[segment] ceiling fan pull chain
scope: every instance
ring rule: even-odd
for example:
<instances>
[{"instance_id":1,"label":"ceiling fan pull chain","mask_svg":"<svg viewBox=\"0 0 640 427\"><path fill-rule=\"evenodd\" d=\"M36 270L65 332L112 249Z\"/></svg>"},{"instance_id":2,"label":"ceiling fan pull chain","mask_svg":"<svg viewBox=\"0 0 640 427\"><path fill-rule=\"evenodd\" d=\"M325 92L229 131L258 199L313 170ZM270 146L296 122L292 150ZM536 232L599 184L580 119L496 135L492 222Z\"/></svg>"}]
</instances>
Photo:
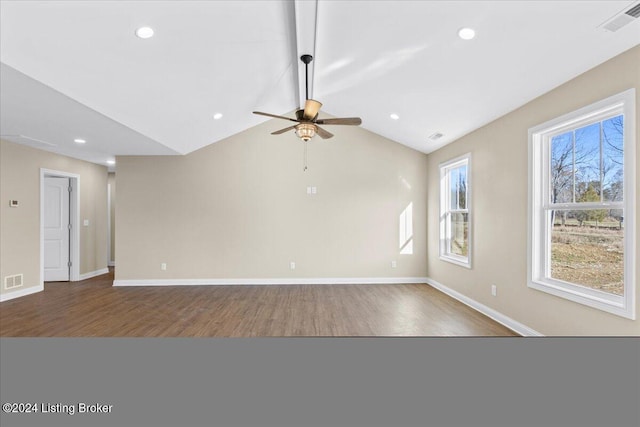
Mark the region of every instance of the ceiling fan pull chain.
<instances>
[{"instance_id":1,"label":"ceiling fan pull chain","mask_svg":"<svg viewBox=\"0 0 640 427\"><path fill-rule=\"evenodd\" d=\"M305 171L305 173L308 168L307 165L307 146L308 142L306 141L303 142L304 146L304 159L303 157L304 166L303 171Z\"/></svg>"}]
</instances>

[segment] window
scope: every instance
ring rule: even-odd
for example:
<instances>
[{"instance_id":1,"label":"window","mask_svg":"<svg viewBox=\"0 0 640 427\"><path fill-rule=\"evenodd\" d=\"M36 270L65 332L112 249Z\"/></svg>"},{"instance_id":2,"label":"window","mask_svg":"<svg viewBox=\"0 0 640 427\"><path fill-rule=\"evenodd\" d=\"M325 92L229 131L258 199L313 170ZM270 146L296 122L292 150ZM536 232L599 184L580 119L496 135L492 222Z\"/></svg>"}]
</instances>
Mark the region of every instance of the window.
<instances>
[{"instance_id":1,"label":"window","mask_svg":"<svg viewBox=\"0 0 640 427\"><path fill-rule=\"evenodd\" d=\"M635 319L635 203L635 90L632 89L538 126L529 130L530 149L529 206L529 287L628 318Z\"/></svg>"},{"instance_id":2,"label":"window","mask_svg":"<svg viewBox=\"0 0 640 427\"><path fill-rule=\"evenodd\" d=\"M470 153L440 165L440 259L470 268L471 264L471 243L470 239L471 233L470 208L469 167Z\"/></svg>"}]
</instances>

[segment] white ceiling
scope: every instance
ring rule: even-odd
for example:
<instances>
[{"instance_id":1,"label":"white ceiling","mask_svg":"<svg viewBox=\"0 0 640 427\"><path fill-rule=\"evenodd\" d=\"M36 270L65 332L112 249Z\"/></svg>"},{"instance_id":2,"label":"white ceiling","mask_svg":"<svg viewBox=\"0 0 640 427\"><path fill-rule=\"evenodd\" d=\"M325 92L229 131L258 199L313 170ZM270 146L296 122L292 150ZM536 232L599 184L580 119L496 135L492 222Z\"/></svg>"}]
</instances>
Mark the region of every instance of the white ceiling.
<instances>
[{"instance_id":1,"label":"white ceiling","mask_svg":"<svg viewBox=\"0 0 640 427\"><path fill-rule=\"evenodd\" d=\"M266 1L0 1L1 135L25 135L14 140L98 163L117 155L190 153L266 120L250 113L255 110L284 114L297 108L304 91L299 57L302 52L314 54L312 96L324 103L323 111L333 116L362 116L364 128L426 153L432 151L485 124L616 55L640 43L640 18L616 32L607 32L598 27L609 18L632 5L633 1L336 1ZM156 36L145 41L134 36L134 31L142 25L152 26ZM470 26L478 32L475 40L463 41L457 37L458 28ZM435 131L445 134L437 143L426 138ZM73 142L74 137L88 140L82 147ZM400 120L390 120L391 112L400 115ZM217 112L225 115L219 121L212 118ZM329 129L339 135L338 126Z\"/></svg>"}]
</instances>

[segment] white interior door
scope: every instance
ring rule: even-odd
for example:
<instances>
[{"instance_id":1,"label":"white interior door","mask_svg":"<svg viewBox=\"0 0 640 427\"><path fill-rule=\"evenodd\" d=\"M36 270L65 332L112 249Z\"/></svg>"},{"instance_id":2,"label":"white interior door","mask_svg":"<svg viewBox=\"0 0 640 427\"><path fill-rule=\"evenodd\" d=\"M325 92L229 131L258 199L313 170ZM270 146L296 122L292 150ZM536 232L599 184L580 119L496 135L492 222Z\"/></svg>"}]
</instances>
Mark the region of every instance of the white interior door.
<instances>
[{"instance_id":1,"label":"white interior door","mask_svg":"<svg viewBox=\"0 0 640 427\"><path fill-rule=\"evenodd\" d=\"M44 281L69 281L69 275L70 215L69 178L63 178L45 177L44 184L44 237Z\"/></svg>"}]
</instances>

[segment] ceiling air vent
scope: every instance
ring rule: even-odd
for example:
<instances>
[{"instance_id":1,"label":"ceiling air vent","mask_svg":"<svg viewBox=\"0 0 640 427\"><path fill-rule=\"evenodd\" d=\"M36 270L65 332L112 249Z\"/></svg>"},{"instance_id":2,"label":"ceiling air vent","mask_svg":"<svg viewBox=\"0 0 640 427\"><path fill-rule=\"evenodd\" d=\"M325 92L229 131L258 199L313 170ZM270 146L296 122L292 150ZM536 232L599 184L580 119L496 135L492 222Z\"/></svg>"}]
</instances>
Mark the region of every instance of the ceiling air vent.
<instances>
[{"instance_id":1,"label":"ceiling air vent","mask_svg":"<svg viewBox=\"0 0 640 427\"><path fill-rule=\"evenodd\" d=\"M441 134L443 133L437 132L432 134L427 138L433 141L435 141L445 135Z\"/></svg>"},{"instance_id":2,"label":"ceiling air vent","mask_svg":"<svg viewBox=\"0 0 640 427\"><path fill-rule=\"evenodd\" d=\"M640 3L637 3L629 9L616 15L601 25L601 27L608 31L614 32L633 21L639 17L640 17Z\"/></svg>"},{"instance_id":3,"label":"ceiling air vent","mask_svg":"<svg viewBox=\"0 0 640 427\"><path fill-rule=\"evenodd\" d=\"M635 18L636 18L640 17L640 2L633 7L624 13Z\"/></svg>"}]
</instances>

